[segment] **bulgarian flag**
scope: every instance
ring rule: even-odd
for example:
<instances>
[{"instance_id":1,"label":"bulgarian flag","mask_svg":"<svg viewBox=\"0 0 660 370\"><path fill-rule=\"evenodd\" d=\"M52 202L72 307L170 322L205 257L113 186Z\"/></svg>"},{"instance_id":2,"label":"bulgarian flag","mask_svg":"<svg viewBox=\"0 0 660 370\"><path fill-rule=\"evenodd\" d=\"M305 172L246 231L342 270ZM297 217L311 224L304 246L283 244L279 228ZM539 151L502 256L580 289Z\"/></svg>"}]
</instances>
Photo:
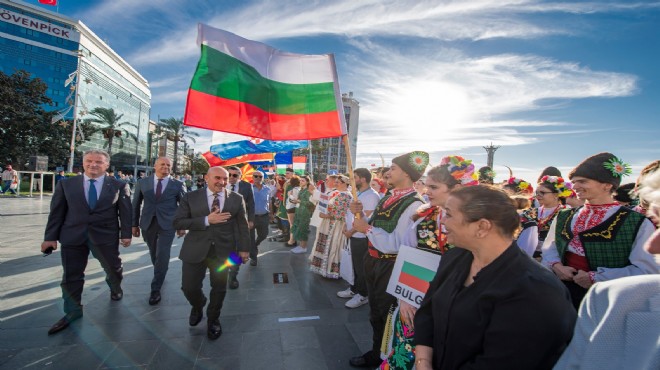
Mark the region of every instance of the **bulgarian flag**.
<instances>
[{"instance_id":1,"label":"bulgarian flag","mask_svg":"<svg viewBox=\"0 0 660 370\"><path fill-rule=\"evenodd\" d=\"M347 132L333 54L307 55L289 53L275 49L265 44L245 39L226 31L199 24L197 42L201 49L201 55L188 92L184 121L188 126L233 133L270 140L306 140L341 136Z\"/></svg>"},{"instance_id":2,"label":"bulgarian flag","mask_svg":"<svg viewBox=\"0 0 660 370\"><path fill-rule=\"evenodd\" d=\"M399 283L403 284L420 292L424 293L428 290L430 282L435 276L436 272L419 265L406 261L403 264L399 278Z\"/></svg>"}]
</instances>

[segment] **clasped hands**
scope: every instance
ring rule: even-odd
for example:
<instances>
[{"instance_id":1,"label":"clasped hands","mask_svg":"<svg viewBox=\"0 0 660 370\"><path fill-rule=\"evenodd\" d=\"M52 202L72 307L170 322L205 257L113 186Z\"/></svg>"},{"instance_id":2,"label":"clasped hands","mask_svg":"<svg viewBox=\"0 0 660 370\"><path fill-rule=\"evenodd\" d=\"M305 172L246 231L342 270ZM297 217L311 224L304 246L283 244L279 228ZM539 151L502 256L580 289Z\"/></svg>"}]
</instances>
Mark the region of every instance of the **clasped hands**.
<instances>
[{"instance_id":1,"label":"clasped hands","mask_svg":"<svg viewBox=\"0 0 660 370\"><path fill-rule=\"evenodd\" d=\"M588 289L593 283L589 273L581 270L576 270L574 267L566 266L560 263L555 263L552 267L553 272L563 281L572 281L583 288Z\"/></svg>"}]
</instances>

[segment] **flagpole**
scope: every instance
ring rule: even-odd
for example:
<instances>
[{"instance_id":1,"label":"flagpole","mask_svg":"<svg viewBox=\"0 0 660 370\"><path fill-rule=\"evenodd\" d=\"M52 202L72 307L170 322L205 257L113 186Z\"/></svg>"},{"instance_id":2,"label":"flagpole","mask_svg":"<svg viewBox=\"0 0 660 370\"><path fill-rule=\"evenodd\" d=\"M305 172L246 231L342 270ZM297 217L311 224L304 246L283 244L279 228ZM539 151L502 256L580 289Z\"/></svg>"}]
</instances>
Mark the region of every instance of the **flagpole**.
<instances>
[{"instance_id":1,"label":"flagpole","mask_svg":"<svg viewBox=\"0 0 660 370\"><path fill-rule=\"evenodd\" d=\"M313 184L315 180L314 177L313 165L312 154L312 149L313 149L311 140L308 140L308 145L309 151L308 149L309 159L309 169L310 177L312 181Z\"/></svg>"},{"instance_id":2,"label":"flagpole","mask_svg":"<svg viewBox=\"0 0 660 370\"><path fill-rule=\"evenodd\" d=\"M352 157L351 153L347 134L342 136L345 149L347 160L347 166L349 178L350 180L351 190L354 201L358 200L357 190L354 175L352 161ZM358 220L361 218L360 214L356 214L355 216Z\"/></svg>"}]
</instances>

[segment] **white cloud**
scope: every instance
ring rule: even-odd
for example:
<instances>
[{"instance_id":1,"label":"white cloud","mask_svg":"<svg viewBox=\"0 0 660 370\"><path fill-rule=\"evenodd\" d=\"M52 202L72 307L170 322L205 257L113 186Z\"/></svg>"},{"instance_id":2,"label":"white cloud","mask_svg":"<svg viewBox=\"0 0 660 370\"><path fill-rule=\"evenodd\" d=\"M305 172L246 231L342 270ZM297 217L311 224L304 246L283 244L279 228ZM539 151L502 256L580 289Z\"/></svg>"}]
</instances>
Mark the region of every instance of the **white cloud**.
<instances>
[{"instance_id":1,"label":"white cloud","mask_svg":"<svg viewBox=\"0 0 660 370\"><path fill-rule=\"evenodd\" d=\"M420 52L403 51L366 42L362 49L369 49L370 58L352 60L352 89L358 92L356 97L360 102L360 132L357 158L373 157L373 153L381 153L389 158L406 150L416 149L438 154L486 145L492 141L498 145L511 146L537 143L547 136L584 134L594 132L593 128L581 127L565 128L569 123L538 120L508 120L504 116L546 108L542 102L547 99L568 99L626 96L636 93L636 77L626 74L596 71L578 65L535 56L506 54L479 58L469 58L454 50L440 50L430 55Z\"/></svg>"}]
</instances>

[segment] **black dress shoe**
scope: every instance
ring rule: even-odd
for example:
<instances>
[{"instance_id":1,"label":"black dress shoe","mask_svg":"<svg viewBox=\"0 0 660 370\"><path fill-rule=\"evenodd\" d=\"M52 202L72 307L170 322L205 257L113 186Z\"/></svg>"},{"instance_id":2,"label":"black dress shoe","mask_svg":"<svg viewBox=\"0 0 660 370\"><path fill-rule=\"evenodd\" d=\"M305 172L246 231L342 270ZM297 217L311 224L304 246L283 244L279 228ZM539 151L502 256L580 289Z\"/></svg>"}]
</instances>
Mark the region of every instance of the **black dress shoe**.
<instances>
[{"instance_id":1,"label":"black dress shoe","mask_svg":"<svg viewBox=\"0 0 660 370\"><path fill-rule=\"evenodd\" d=\"M354 367L364 367L375 368L379 366L382 362L379 356L373 355L373 351L369 351L361 356L354 357L349 360L350 365Z\"/></svg>"},{"instance_id":2,"label":"black dress shoe","mask_svg":"<svg viewBox=\"0 0 660 370\"><path fill-rule=\"evenodd\" d=\"M152 291L149 298L149 305L154 305L158 304L161 300L161 295L159 291Z\"/></svg>"},{"instance_id":3,"label":"black dress shoe","mask_svg":"<svg viewBox=\"0 0 660 370\"><path fill-rule=\"evenodd\" d=\"M120 289L119 291L113 292L111 290L111 294L110 296L112 301L118 301L122 299L123 297L123 291Z\"/></svg>"},{"instance_id":4,"label":"black dress shoe","mask_svg":"<svg viewBox=\"0 0 660 370\"><path fill-rule=\"evenodd\" d=\"M69 313L59 320L49 329L48 334L49 335L51 335L56 333L65 329L69 326L69 324L78 319L82 317L82 313Z\"/></svg>"},{"instance_id":5,"label":"black dress shoe","mask_svg":"<svg viewBox=\"0 0 660 370\"><path fill-rule=\"evenodd\" d=\"M190 326L194 326L198 325L201 321L203 317L203 309L207 301L206 297L205 296L203 303L200 307L192 307L191 312L189 318L189 324Z\"/></svg>"},{"instance_id":6,"label":"black dress shoe","mask_svg":"<svg viewBox=\"0 0 660 370\"><path fill-rule=\"evenodd\" d=\"M229 286L230 289L235 289L239 288L239 283L236 277L230 277Z\"/></svg>"},{"instance_id":7,"label":"black dress shoe","mask_svg":"<svg viewBox=\"0 0 660 370\"><path fill-rule=\"evenodd\" d=\"M252 258L250 261L250 265L253 266L257 266L257 258Z\"/></svg>"},{"instance_id":8,"label":"black dress shoe","mask_svg":"<svg viewBox=\"0 0 660 370\"><path fill-rule=\"evenodd\" d=\"M221 336L222 332L222 328L220 323L218 319L214 319L216 320L209 320L208 323L207 335L209 339L214 340L218 339Z\"/></svg>"}]
</instances>

